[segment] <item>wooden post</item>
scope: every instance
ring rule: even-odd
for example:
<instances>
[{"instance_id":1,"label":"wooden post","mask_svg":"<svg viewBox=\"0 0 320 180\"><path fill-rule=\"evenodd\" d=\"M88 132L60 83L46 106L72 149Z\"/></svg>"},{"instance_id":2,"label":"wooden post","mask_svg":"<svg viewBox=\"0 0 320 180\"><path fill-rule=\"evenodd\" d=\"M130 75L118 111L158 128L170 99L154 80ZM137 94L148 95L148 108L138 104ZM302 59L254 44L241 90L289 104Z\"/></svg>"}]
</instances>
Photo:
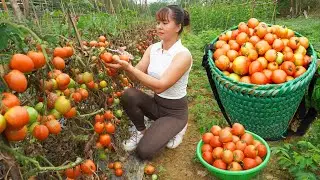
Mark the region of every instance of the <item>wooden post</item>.
<instances>
[{"instance_id":1,"label":"wooden post","mask_svg":"<svg viewBox=\"0 0 320 180\"><path fill-rule=\"evenodd\" d=\"M82 51L83 51L84 47L83 49L83 44L81 42L81 38L78 30L75 23L72 18L70 12L69 8L67 8L67 11L69 19L72 25L74 30L75 30L77 39Z\"/></svg>"},{"instance_id":2,"label":"wooden post","mask_svg":"<svg viewBox=\"0 0 320 180\"><path fill-rule=\"evenodd\" d=\"M39 21L35 8L33 4L33 1L31 1L31 5L35 19L35 20L40 32L41 35L42 33L41 28L39 22Z\"/></svg>"},{"instance_id":3,"label":"wooden post","mask_svg":"<svg viewBox=\"0 0 320 180\"><path fill-rule=\"evenodd\" d=\"M22 0L23 5L24 9L24 14L26 18L29 16L30 9L29 4L29 0Z\"/></svg>"},{"instance_id":4,"label":"wooden post","mask_svg":"<svg viewBox=\"0 0 320 180\"><path fill-rule=\"evenodd\" d=\"M274 7L272 19L273 24L276 24L276 12L277 4L277 0L274 0Z\"/></svg>"},{"instance_id":5,"label":"wooden post","mask_svg":"<svg viewBox=\"0 0 320 180\"><path fill-rule=\"evenodd\" d=\"M1 0L2 2L3 7L5 12L8 13L8 7L7 9L6 1L5 0Z\"/></svg>"},{"instance_id":6,"label":"wooden post","mask_svg":"<svg viewBox=\"0 0 320 180\"><path fill-rule=\"evenodd\" d=\"M251 18L255 17L254 16L255 0L252 0L251 14Z\"/></svg>"},{"instance_id":7,"label":"wooden post","mask_svg":"<svg viewBox=\"0 0 320 180\"><path fill-rule=\"evenodd\" d=\"M23 17L21 10L19 6L20 5L18 5L16 0L10 0L11 5L18 20L19 21L21 21Z\"/></svg>"}]
</instances>

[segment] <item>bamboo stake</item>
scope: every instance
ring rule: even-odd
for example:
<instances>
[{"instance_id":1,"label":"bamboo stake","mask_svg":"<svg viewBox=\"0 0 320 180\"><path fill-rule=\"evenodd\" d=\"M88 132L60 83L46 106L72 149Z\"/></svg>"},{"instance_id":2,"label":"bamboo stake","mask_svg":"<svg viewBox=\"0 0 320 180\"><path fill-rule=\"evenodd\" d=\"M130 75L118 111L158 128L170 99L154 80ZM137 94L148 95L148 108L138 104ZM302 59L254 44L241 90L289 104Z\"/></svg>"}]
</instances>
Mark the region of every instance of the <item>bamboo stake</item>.
<instances>
[{"instance_id":1,"label":"bamboo stake","mask_svg":"<svg viewBox=\"0 0 320 180\"><path fill-rule=\"evenodd\" d=\"M3 7L5 12L8 13L8 7L7 9L6 1L5 0L1 0L2 2Z\"/></svg>"},{"instance_id":2,"label":"bamboo stake","mask_svg":"<svg viewBox=\"0 0 320 180\"><path fill-rule=\"evenodd\" d=\"M84 47L83 49L83 44L81 42L81 38L78 30L75 23L72 18L68 7L67 9L67 13L70 21L72 25L74 30L76 33L76 37L81 48L81 51L83 51Z\"/></svg>"}]
</instances>

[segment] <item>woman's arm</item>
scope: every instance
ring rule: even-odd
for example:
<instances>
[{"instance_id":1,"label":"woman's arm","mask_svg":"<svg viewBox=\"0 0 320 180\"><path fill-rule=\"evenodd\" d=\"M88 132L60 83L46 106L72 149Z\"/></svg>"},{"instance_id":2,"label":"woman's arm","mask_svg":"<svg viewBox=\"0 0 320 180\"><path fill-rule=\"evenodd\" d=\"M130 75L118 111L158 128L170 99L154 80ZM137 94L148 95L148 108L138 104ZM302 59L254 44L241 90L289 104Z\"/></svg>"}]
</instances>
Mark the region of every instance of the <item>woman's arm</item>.
<instances>
[{"instance_id":1,"label":"woman's arm","mask_svg":"<svg viewBox=\"0 0 320 180\"><path fill-rule=\"evenodd\" d=\"M163 92L164 91L169 88L179 80L188 69L189 69L192 62L191 54L190 53L185 51L186 52L181 52L176 55L173 59L172 62L168 68L159 79L157 79L134 67L132 65L125 61L121 60L117 60L115 61L119 64L116 64L117 66L122 68L128 72L138 80L144 85L148 87L158 94ZM116 66L113 64L108 64L108 66Z\"/></svg>"},{"instance_id":2,"label":"woman's arm","mask_svg":"<svg viewBox=\"0 0 320 180\"><path fill-rule=\"evenodd\" d=\"M135 67L137 69L143 72L143 73L147 73L147 69L149 65L150 61L150 56L151 46L149 46L145 52L142 58L139 62ZM133 81L138 80L133 74L127 71L125 72L127 72L127 76Z\"/></svg>"}]
</instances>

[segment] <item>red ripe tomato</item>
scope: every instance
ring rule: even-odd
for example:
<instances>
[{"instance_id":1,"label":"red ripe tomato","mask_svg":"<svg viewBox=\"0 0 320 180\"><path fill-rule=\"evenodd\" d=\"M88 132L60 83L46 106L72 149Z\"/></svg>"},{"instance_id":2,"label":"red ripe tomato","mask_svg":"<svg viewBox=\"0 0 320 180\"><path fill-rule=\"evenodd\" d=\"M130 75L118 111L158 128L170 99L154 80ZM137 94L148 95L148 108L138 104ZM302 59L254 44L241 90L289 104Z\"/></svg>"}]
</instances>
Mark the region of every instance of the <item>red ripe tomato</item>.
<instances>
[{"instance_id":1,"label":"red ripe tomato","mask_svg":"<svg viewBox=\"0 0 320 180\"><path fill-rule=\"evenodd\" d=\"M257 166L257 163L255 159L249 158L244 158L243 161L243 169L245 170L253 168Z\"/></svg>"},{"instance_id":2,"label":"red ripe tomato","mask_svg":"<svg viewBox=\"0 0 320 180\"><path fill-rule=\"evenodd\" d=\"M253 28L253 29L259 25L259 20L258 20L255 18L251 18L247 21L249 22L247 23L249 28Z\"/></svg>"},{"instance_id":3,"label":"red ripe tomato","mask_svg":"<svg viewBox=\"0 0 320 180\"><path fill-rule=\"evenodd\" d=\"M301 75L306 72L306 69L302 66L296 66L296 72L294 74L294 78L296 78L300 76Z\"/></svg>"},{"instance_id":4,"label":"red ripe tomato","mask_svg":"<svg viewBox=\"0 0 320 180\"><path fill-rule=\"evenodd\" d=\"M240 142L239 140L236 144L236 150L239 150L244 151L244 150L247 145L245 141L240 140Z\"/></svg>"},{"instance_id":5,"label":"red ripe tomato","mask_svg":"<svg viewBox=\"0 0 320 180\"><path fill-rule=\"evenodd\" d=\"M33 136L37 139L41 141L42 141L48 138L49 134L49 132L48 128L44 125L36 125L33 130Z\"/></svg>"},{"instance_id":6,"label":"red ripe tomato","mask_svg":"<svg viewBox=\"0 0 320 180\"><path fill-rule=\"evenodd\" d=\"M214 136L218 136L220 131L221 131L221 127L217 125L213 125L210 130L211 132Z\"/></svg>"},{"instance_id":7,"label":"red ripe tomato","mask_svg":"<svg viewBox=\"0 0 320 180\"><path fill-rule=\"evenodd\" d=\"M227 57L229 58L230 62L233 62L235 58L239 56L239 53L236 51L232 49L228 51L227 52Z\"/></svg>"},{"instance_id":8,"label":"red ripe tomato","mask_svg":"<svg viewBox=\"0 0 320 180\"><path fill-rule=\"evenodd\" d=\"M238 29L240 33L243 32L247 34L249 34L249 28L246 23L242 22L241 21L238 25Z\"/></svg>"},{"instance_id":9,"label":"red ripe tomato","mask_svg":"<svg viewBox=\"0 0 320 180\"><path fill-rule=\"evenodd\" d=\"M275 39L274 35L272 33L268 33L264 36L264 40L265 40L271 45L272 45Z\"/></svg>"},{"instance_id":10,"label":"red ripe tomato","mask_svg":"<svg viewBox=\"0 0 320 180\"><path fill-rule=\"evenodd\" d=\"M94 174L92 173L96 171L96 166L92 160L89 159L87 160L80 165L81 169L84 174L88 174L89 175Z\"/></svg>"},{"instance_id":11,"label":"red ripe tomato","mask_svg":"<svg viewBox=\"0 0 320 180\"><path fill-rule=\"evenodd\" d=\"M267 148L262 144L261 144L257 146L258 153L258 157L259 155L262 159L267 153Z\"/></svg>"},{"instance_id":12,"label":"red ripe tomato","mask_svg":"<svg viewBox=\"0 0 320 180\"><path fill-rule=\"evenodd\" d=\"M119 177L122 176L123 172L123 170L118 168L118 169L115 170L115 175Z\"/></svg>"},{"instance_id":13,"label":"red ripe tomato","mask_svg":"<svg viewBox=\"0 0 320 180\"><path fill-rule=\"evenodd\" d=\"M219 136L214 136L209 143L213 148L217 147L221 147L222 145L221 141L218 139L220 139Z\"/></svg>"},{"instance_id":14,"label":"red ripe tomato","mask_svg":"<svg viewBox=\"0 0 320 180\"><path fill-rule=\"evenodd\" d=\"M252 74L250 78L250 81L254 84L258 84L263 85L261 84L266 84L268 83L268 79L264 73L260 72L256 72Z\"/></svg>"},{"instance_id":15,"label":"red ripe tomato","mask_svg":"<svg viewBox=\"0 0 320 180\"><path fill-rule=\"evenodd\" d=\"M296 70L296 67L294 63L290 61L286 61L282 63L280 67L280 69L284 70L287 75L292 76L293 76Z\"/></svg>"},{"instance_id":16,"label":"red ripe tomato","mask_svg":"<svg viewBox=\"0 0 320 180\"><path fill-rule=\"evenodd\" d=\"M250 64L249 69L249 74L251 75L256 72L261 72L263 69L262 64L258 61L254 61Z\"/></svg>"},{"instance_id":17,"label":"red ripe tomato","mask_svg":"<svg viewBox=\"0 0 320 180\"><path fill-rule=\"evenodd\" d=\"M111 138L109 134L102 134L104 135L100 135L99 140L100 143L104 146L108 146L111 142Z\"/></svg>"},{"instance_id":18,"label":"red ripe tomato","mask_svg":"<svg viewBox=\"0 0 320 180\"><path fill-rule=\"evenodd\" d=\"M233 162L229 164L227 168L229 171L241 171L242 169L241 165L237 162Z\"/></svg>"},{"instance_id":19,"label":"red ripe tomato","mask_svg":"<svg viewBox=\"0 0 320 180\"><path fill-rule=\"evenodd\" d=\"M248 133L246 133L242 135L241 138L242 141L246 142L247 145L251 145L252 144L254 139L252 135Z\"/></svg>"},{"instance_id":20,"label":"red ripe tomato","mask_svg":"<svg viewBox=\"0 0 320 180\"><path fill-rule=\"evenodd\" d=\"M271 47L268 43L268 42L264 40L260 40L262 41L257 42L255 46L256 49L259 55L264 55L270 48L271 50Z\"/></svg>"},{"instance_id":21,"label":"red ripe tomato","mask_svg":"<svg viewBox=\"0 0 320 180\"><path fill-rule=\"evenodd\" d=\"M94 129L97 134L101 134L104 130L104 126L105 128L104 123L100 122L96 122L94 126Z\"/></svg>"},{"instance_id":22,"label":"red ripe tomato","mask_svg":"<svg viewBox=\"0 0 320 180\"><path fill-rule=\"evenodd\" d=\"M243 125L239 123L235 123L232 125L232 129L231 132L233 135L240 136L244 134L245 133L245 129Z\"/></svg>"},{"instance_id":23,"label":"red ripe tomato","mask_svg":"<svg viewBox=\"0 0 320 180\"><path fill-rule=\"evenodd\" d=\"M279 69L278 68L278 64L275 62L271 62L269 63L268 64L267 69L271 70L272 71Z\"/></svg>"},{"instance_id":24,"label":"red ripe tomato","mask_svg":"<svg viewBox=\"0 0 320 180\"><path fill-rule=\"evenodd\" d=\"M211 133L205 133L204 135L203 133L202 140L205 144L209 144L212 139L213 139L214 135Z\"/></svg>"},{"instance_id":25,"label":"red ripe tomato","mask_svg":"<svg viewBox=\"0 0 320 180\"><path fill-rule=\"evenodd\" d=\"M55 134L56 135L60 133L62 129L61 126L61 124L59 123L60 122L54 119L50 120L45 123L45 125L48 129L51 134Z\"/></svg>"},{"instance_id":26,"label":"red ripe tomato","mask_svg":"<svg viewBox=\"0 0 320 180\"><path fill-rule=\"evenodd\" d=\"M257 156L258 152L257 148L253 145L250 145L246 146L246 147L244 151L244 153L245 157L252 158L253 158L253 159Z\"/></svg>"},{"instance_id":27,"label":"red ripe tomato","mask_svg":"<svg viewBox=\"0 0 320 180\"><path fill-rule=\"evenodd\" d=\"M216 50L217 49L221 48L224 44L227 44L227 42L223 40L218 40L215 45Z\"/></svg>"},{"instance_id":28,"label":"red ripe tomato","mask_svg":"<svg viewBox=\"0 0 320 180\"><path fill-rule=\"evenodd\" d=\"M241 32L241 34L240 32L236 38L236 41L240 46L249 41L249 37L247 33L243 32Z\"/></svg>"},{"instance_id":29,"label":"red ripe tomato","mask_svg":"<svg viewBox=\"0 0 320 180\"><path fill-rule=\"evenodd\" d=\"M225 162L227 164L231 163L233 160L233 154L231 150L224 150L222 154L222 158L223 162Z\"/></svg>"},{"instance_id":30,"label":"red ripe tomato","mask_svg":"<svg viewBox=\"0 0 320 180\"><path fill-rule=\"evenodd\" d=\"M255 160L257 164L258 165L262 163L262 160L260 156L256 156Z\"/></svg>"},{"instance_id":31,"label":"red ripe tomato","mask_svg":"<svg viewBox=\"0 0 320 180\"><path fill-rule=\"evenodd\" d=\"M300 45L302 45L306 50L309 46L309 40L305 37L300 37L299 39Z\"/></svg>"},{"instance_id":32,"label":"red ripe tomato","mask_svg":"<svg viewBox=\"0 0 320 180\"><path fill-rule=\"evenodd\" d=\"M293 50L297 49L300 45L300 39L297 37L292 37L289 39L288 46Z\"/></svg>"},{"instance_id":33,"label":"red ripe tomato","mask_svg":"<svg viewBox=\"0 0 320 180\"><path fill-rule=\"evenodd\" d=\"M214 60L216 60L222 55L226 55L227 52L223 49L219 48L221 49L216 49L214 53L213 52L213 56Z\"/></svg>"},{"instance_id":34,"label":"red ripe tomato","mask_svg":"<svg viewBox=\"0 0 320 180\"><path fill-rule=\"evenodd\" d=\"M224 129L220 131L219 134L219 141L223 143L232 142L232 135L230 131L225 129Z\"/></svg>"},{"instance_id":35,"label":"red ripe tomato","mask_svg":"<svg viewBox=\"0 0 320 180\"><path fill-rule=\"evenodd\" d=\"M286 82L286 79L287 75L285 71L280 69L276 69L278 70L274 70L272 73L271 78L274 83L278 84Z\"/></svg>"},{"instance_id":36,"label":"red ripe tomato","mask_svg":"<svg viewBox=\"0 0 320 180\"><path fill-rule=\"evenodd\" d=\"M205 151L207 152L203 152L202 155L203 158L207 163L212 164L213 160L213 157L211 152Z\"/></svg>"},{"instance_id":37,"label":"red ripe tomato","mask_svg":"<svg viewBox=\"0 0 320 180\"><path fill-rule=\"evenodd\" d=\"M202 153L208 151L208 152L212 152L213 150L213 149L210 144L203 144L202 148L201 146L201 151Z\"/></svg>"},{"instance_id":38,"label":"red ripe tomato","mask_svg":"<svg viewBox=\"0 0 320 180\"><path fill-rule=\"evenodd\" d=\"M239 81L240 82L251 84L251 81L249 76L242 76Z\"/></svg>"},{"instance_id":39,"label":"red ripe tomato","mask_svg":"<svg viewBox=\"0 0 320 180\"><path fill-rule=\"evenodd\" d=\"M217 147L213 149L212 154L213 158L216 159L221 159L222 157L223 152L223 148L221 147Z\"/></svg>"},{"instance_id":40,"label":"red ripe tomato","mask_svg":"<svg viewBox=\"0 0 320 180\"><path fill-rule=\"evenodd\" d=\"M260 40L260 38L258 36L254 35L255 36L251 36L249 40L249 42L250 42L255 46Z\"/></svg>"},{"instance_id":41,"label":"red ripe tomato","mask_svg":"<svg viewBox=\"0 0 320 180\"><path fill-rule=\"evenodd\" d=\"M230 65L230 61L228 57L225 55L221 55L221 57L220 55L216 61L215 59L215 65L222 71L226 70L228 69Z\"/></svg>"},{"instance_id":42,"label":"red ripe tomato","mask_svg":"<svg viewBox=\"0 0 320 180\"><path fill-rule=\"evenodd\" d=\"M233 138L232 142L236 143L237 142L241 139L237 136L235 135L233 135L232 138Z\"/></svg>"},{"instance_id":43,"label":"red ripe tomato","mask_svg":"<svg viewBox=\"0 0 320 180\"><path fill-rule=\"evenodd\" d=\"M254 146L256 147L261 144L261 142L257 140L254 140L253 143Z\"/></svg>"},{"instance_id":44,"label":"red ripe tomato","mask_svg":"<svg viewBox=\"0 0 320 180\"><path fill-rule=\"evenodd\" d=\"M218 159L214 161L212 165L217 168L225 170L227 169L227 164L220 159Z\"/></svg>"},{"instance_id":45,"label":"red ripe tomato","mask_svg":"<svg viewBox=\"0 0 320 180\"><path fill-rule=\"evenodd\" d=\"M248 52L248 55L247 56L250 61L254 61L257 60L258 56L258 54L256 50L252 49L251 48Z\"/></svg>"},{"instance_id":46,"label":"red ripe tomato","mask_svg":"<svg viewBox=\"0 0 320 180\"><path fill-rule=\"evenodd\" d=\"M112 134L114 134L115 130L115 125L114 125L110 122L109 122L105 124L105 128L107 133Z\"/></svg>"},{"instance_id":47,"label":"red ripe tomato","mask_svg":"<svg viewBox=\"0 0 320 180\"><path fill-rule=\"evenodd\" d=\"M277 55L277 51L273 49L271 49L266 52L264 57L269 61L267 62L274 62L276 59Z\"/></svg>"},{"instance_id":48,"label":"red ripe tomato","mask_svg":"<svg viewBox=\"0 0 320 180\"><path fill-rule=\"evenodd\" d=\"M274 49L278 52L282 51L284 47L284 45L283 41L279 39L275 39L273 42L272 47Z\"/></svg>"},{"instance_id":49,"label":"red ripe tomato","mask_svg":"<svg viewBox=\"0 0 320 180\"><path fill-rule=\"evenodd\" d=\"M236 150L236 146L234 142L230 142L223 144L223 148L226 149L233 151Z\"/></svg>"},{"instance_id":50,"label":"red ripe tomato","mask_svg":"<svg viewBox=\"0 0 320 180\"><path fill-rule=\"evenodd\" d=\"M268 69L264 69L262 72L265 74L268 80L268 83L271 83L271 79L272 71Z\"/></svg>"},{"instance_id":51,"label":"red ripe tomato","mask_svg":"<svg viewBox=\"0 0 320 180\"><path fill-rule=\"evenodd\" d=\"M235 150L234 152L233 150L233 161L237 162L241 162L244 158L245 156L243 152L244 151L239 150Z\"/></svg>"},{"instance_id":52,"label":"red ripe tomato","mask_svg":"<svg viewBox=\"0 0 320 180\"><path fill-rule=\"evenodd\" d=\"M69 179L74 179L80 175L81 173L80 165L76 166L77 167L67 169L65 172L66 177L71 178Z\"/></svg>"},{"instance_id":53,"label":"red ripe tomato","mask_svg":"<svg viewBox=\"0 0 320 180\"><path fill-rule=\"evenodd\" d=\"M230 45L230 49L233 50L237 51L237 53L240 49L240 45L234 40L230 40L228 44Z\"/></svg>"}]
</instances>

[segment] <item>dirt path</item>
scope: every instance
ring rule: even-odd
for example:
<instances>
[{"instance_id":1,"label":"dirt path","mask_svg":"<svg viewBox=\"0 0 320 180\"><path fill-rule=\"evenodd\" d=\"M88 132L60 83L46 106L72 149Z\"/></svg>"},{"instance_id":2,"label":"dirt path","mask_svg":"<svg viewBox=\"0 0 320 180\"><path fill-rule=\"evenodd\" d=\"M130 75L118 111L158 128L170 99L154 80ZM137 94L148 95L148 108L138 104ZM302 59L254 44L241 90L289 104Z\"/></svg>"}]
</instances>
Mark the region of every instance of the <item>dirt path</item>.
<instances>
[{"instance_id":1,"label":"dirt path","mask_svg":"<svg viewBox=\"0 0 320 180\"><path fill-rule=\"evenodd\" d=\"M159 179L172 180L185 180L189 179L196 180L205 180L212 179L212 177L209 177L208 172L195 158L195 149L198 142L201 138L201 135L193 119L188 119L188 128L185 135L182 143L175 149L165 149L150 162L157 167L159 178Z\"/></svg>"}]
</instances>

